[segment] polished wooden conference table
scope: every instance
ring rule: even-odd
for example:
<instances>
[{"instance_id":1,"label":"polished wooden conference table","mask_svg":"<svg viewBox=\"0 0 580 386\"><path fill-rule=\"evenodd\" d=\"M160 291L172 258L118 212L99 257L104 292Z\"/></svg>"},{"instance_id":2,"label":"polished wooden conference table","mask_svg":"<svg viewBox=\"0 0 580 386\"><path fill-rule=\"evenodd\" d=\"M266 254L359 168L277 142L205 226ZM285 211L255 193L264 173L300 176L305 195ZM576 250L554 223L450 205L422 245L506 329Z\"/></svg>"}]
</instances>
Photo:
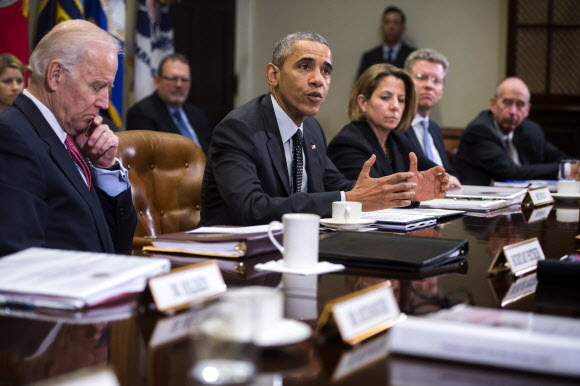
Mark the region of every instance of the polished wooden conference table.
<instances>
[{"instance_id":1,"label":"polished wooden conference table","mask_svg":"<svg viewBox=\"0 0 580 386\"><path fill-rule=\"evenodd\" d=\"M325 304L334 298L389 280L402 311L408 314L419 315L462 303L499 309L513 281L509 275L488 276L487 271L493 259L503 246L537 236L547 259L555 259L579 249L580 243L575 237L580 234L579 222L580 204L556 203L545 220L528 222L530 211L500 215L492 218L465 216L408 235L465 239L469 241L469 250L465 264L459 264L445 271L423 277L378 270L347 269L341 272L314 276L300 276L256 271L253 267L257 263L280 257L273 255L239 261L224 261L221 266L223 275L229 288L251 285L280 287L285 295L285 317L301 320L314 327ZM122 385L195 385L191 370L196 361L196 347L201 341L191 334L203 319L204 307L198 307L167 316L158 314L141 300L137 311L129 311L137 302L122 302L101 310L92 310L87 313L57 315L17 310L3 310L0 320L0 385L24 385L93 366L105 365L114 371ZM579 384L577 380L486 367L391 355L385 350L386 331L354 347L342 343L338 335L330 335L285 346L260 349L257 354L259 370L251 384L262 385L378 385L382 384L405 385L493 384L560 385ZM547 287L539 285L536 291L508 301L502 308L580 318L580 298L576 289Z\"/></svg>"}]
</instances>

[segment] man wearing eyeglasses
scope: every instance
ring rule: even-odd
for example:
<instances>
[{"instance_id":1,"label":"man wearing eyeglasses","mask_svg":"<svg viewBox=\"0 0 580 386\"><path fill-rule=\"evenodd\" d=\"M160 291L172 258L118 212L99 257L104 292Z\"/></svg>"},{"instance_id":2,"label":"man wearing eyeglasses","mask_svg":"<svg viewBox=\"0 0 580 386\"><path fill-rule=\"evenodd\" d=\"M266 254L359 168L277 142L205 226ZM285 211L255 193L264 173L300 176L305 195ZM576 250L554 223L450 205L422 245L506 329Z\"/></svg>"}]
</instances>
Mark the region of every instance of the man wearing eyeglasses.
<instances>
[{"instance_id":1,"label":"man wearing eyeglasses","mask_svg":"<svg viewBox=\"0 0 580 386\"><path fill-rule=\"evenodd\" d=\"M127 115L127 130L152 130L180 134L192 140L207 154L211 137L211 129L205 114L201 109L187 101L191 85L190 68L187 58L180 54L172 54L165 57L160 63L157 75L155 75L154 80L156 91L130 108Z\"/></svg>"},{"instance_id":2,"label":"man wearing eyeglasses","mask_svg":"<svg viewBox=\"0 0 580 386\"><path fill-rule=\"evenodd\" d=\"M450 175L450 187L462 187L459 181L455 176L455 171L448 157L440 128L437 123L429 119L431 110L439 101L443 95L445 82L449 67L449 63L445 56L433 49L419 49L410 54L406 60L404 68L411 76L414 82L418 99L418 111L409 128L404 133L414 147L413 151L417 154L422 154L438 165L443 166Z\"/></svg>"},{"instance_id":3,"label":"man wearing eyeglasses","mask_svg":"<svg viewBox=\"0 0 580 386\"><path fill-rule=\"evenodd\" d=\"M558 175L559 161L567 156L545 139L542 128L536 123L527 119L531 107L529 89L521 79L510 77L501 82L490 101L490 110L484 110L475 119L469 123L462 137L456 158L455 164L459 177L464 184L479 185L489 185L492 181L546 179L557 179Z\"/></svg>"}]
</instances>

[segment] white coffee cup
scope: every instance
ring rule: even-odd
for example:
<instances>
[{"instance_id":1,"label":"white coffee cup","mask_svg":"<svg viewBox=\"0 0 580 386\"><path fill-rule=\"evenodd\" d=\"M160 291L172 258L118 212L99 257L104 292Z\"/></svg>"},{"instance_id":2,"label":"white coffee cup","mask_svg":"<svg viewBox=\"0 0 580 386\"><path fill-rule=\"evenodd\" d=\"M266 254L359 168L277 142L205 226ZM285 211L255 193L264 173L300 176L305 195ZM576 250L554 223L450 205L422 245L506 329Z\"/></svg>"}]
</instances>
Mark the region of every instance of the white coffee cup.
<instances>
[{"instance_id":1,"label":"white coffee cup","mask_svg":"<svg viewBox=\"0 0 580 386\"><path fill-rule=\"evenodd\" d=\"M337 201L332 203L332 221L339 223L357 223L361 221L362 208L362 204L359 202L341 201Z\"/></svg>"},{"instance_id":2,"label":"white coffee cup","mask_svg":"<svg viewBox=\"0 0 580 386\"><path fill-rule=\"evenodd\" d=\"M565 208L557 208L556 211L556 217L558 222L574 223L578 223L580 220L580 210L572 208L573 209Z\"/></svg>"},{"instance_id":3,"label":"white coffee cup","mask_svg":"<svg viewBox=\"0 0 580 386\"><path fill-rule=\"evenodd\" d=\"M225 293L222 297L222 318L225 323L226 329L232 336L232 338L246 341L259 339L259 335L265 331L276 327L283 320L283 297L281 291L276 288L261 286L250 286L231 290Z\"/></svg>"},{"instance_id":4,"label":"white coffee cup","mask_svg":"<svg viewBox=\"0 0 580 386\"><path fill-rule=\"evenodd\" d=\"M580 181L572 180L559 180L557 184L557 190L558 194L572 195L576 195L580 194Z\"/></svg>"},{"instance_id":5,"label":"white coffee cup","mask_svg":"<svg viewBox=\"0 0 580 386\"><path fill-rule=\"evenodd\" d=\"M320 216L314 214L298 213L290 213L282 216L283 239L283 246L276 241L272 233L273 227L279 227L280 222L274 221L269 224L268 235L271 241L282 254L285 266L289 268L295 268L299 269L306 268L311 268L318 263L319 227Z\"/></svg>"}]
</instances>

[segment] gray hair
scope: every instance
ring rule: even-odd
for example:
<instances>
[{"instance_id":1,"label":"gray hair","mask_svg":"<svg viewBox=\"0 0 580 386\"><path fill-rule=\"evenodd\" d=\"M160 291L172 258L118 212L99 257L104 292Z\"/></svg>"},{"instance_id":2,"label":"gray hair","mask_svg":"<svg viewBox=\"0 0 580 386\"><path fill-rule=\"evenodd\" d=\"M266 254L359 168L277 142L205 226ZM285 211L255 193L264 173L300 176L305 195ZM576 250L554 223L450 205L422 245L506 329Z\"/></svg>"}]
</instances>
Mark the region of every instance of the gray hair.
<instances>
[{"instance_id":1,"label":"gray hair","mask_svg":"<svg viewBox=\"0 0 580 386\"><path fill-rule=\"evenodd\" d=\"M293 45L298 41L311 41L323 44L330 48L328 43L321 35L311 32L299 32L287 35L277 42L274 48L272 58L272 63L278 67L282 67L286 59L292 52Z\"/></svg>"},{"instance_id":2,"label":"gray hair","mask_svg":"<svg viewBox=\"0 0 580 386\"><path fill-rule=\"evenodd\" d=\"M416 62L419 60L425 60L434 63L438 63L442 65L444 69L444 80L446 79L449 69L449 62L446 57L442 54L432 49L428 48L415 50L409 55L405 61L404 65L404 69L410 74L412 73Z\"/></svg>"},{"instance_id":3,"label":"gray hair","mask_svg":"<svg viewBox=\"0 0 580 386\"><path fill-rule=\"evenodd\" d=\"M94 24L84 20L76 19L63 22L57 25L47 34L42 39L35 48L30 57L29 69L31 73L32 81L41 82L45 76L50 62L54 60L59 60L64 68L76 75L80 65L85 57L97 43L109 48L116 53L122 53L121 45L117 39Z\"/></svg>"}]
</instances>

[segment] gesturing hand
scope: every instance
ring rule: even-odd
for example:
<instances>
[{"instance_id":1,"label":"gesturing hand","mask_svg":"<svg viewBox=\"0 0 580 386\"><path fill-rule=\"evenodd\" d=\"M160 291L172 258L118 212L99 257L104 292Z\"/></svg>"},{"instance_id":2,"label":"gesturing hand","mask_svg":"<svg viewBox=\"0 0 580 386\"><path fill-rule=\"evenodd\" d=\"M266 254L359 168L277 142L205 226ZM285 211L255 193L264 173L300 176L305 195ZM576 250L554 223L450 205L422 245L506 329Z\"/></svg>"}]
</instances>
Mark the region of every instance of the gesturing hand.
<instances>
[{"instance_id":1,"label":"gesturing hand","mask_svg":"<svg viewBox=\"0 0 580 386\"><path fill-rule=\"evenodd\" d=\"M418 172L417 167L417 158L414 152L409 153L410 165L409 173L410 171L415 175L407 181L416 183L415 194L415 201L423 201L445 197L446 191L448 190L449 176L441 166L437 166L422 172Z\"/></svg>"},{"instance_id":2,"label":"gesturing hand","mask_svg":"<svg viewBox=\"0 0 580 386\"><path fill-rule=\"evenodd\" d=\"M405 172L397 173L392 175L379 178L370 178L370 170L376 159L374 153L364 164L354 187L351 191L345 193L347 201L354 201L362 203L364 211L370 211L384 209L394 207L401 207L408 206L416 194L412 189L416 187L415 183L403 183L393 184L393 183L413 177L413 173Z\"/></svg>"},{"instance_id":3,"label":"gesturing hand","mask_svg":"<svg viewBox=\"0 0 580 386\"><path fill-rule=\"evenodd\" d=\"M102 117L97 115L85 133L76 135L76 140L83 153L92 163L96 168L108 168L114 165L118 144L118 138L108 126L102 123L103 119Z\"/></svg>"}]
</instances>

